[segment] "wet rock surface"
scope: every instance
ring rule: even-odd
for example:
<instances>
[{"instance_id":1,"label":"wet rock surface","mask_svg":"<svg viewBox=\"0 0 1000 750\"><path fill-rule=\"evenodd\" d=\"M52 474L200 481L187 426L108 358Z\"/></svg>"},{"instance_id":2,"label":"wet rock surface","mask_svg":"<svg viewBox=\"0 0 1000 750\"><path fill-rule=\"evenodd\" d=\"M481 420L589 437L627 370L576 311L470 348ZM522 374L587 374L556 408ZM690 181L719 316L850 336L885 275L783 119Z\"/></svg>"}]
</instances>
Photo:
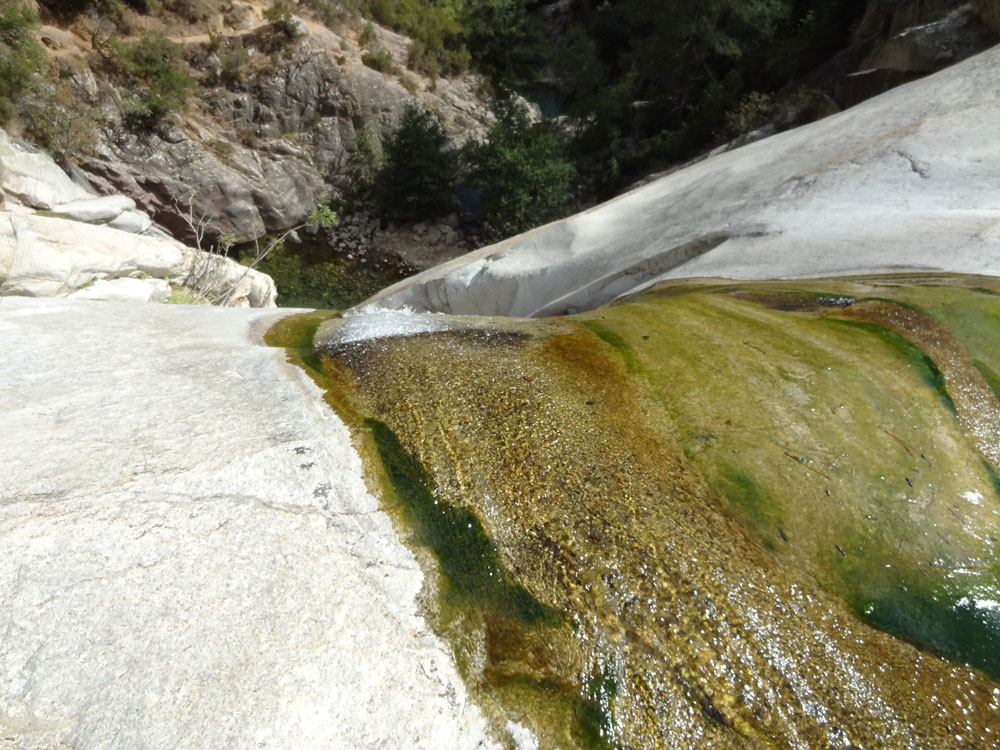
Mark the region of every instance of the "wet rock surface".
<instances>
[{"instance_id":1,"label":"wet rock surface","mask_svg":"<svg viewBox=\"0 0 1000 750\"><path fill-rule=\"evenodd\" d=\"M992 747L1000 730L1000 497L991 458L997 435L982 436L974 424L998 395L985 384L994 366L998 287L988 279L879 279L726 286L672 284L618 306L562 320L521 321L379 313L327 323L316 338L345 411L373 436L369 459L384 466L390 495L425 504L452 527L432 534L410 526L411 541L434 551L427 560L440 575L438 630L447 635L485 710L501 723L516 719L536 732L541 747ZM449 545L481 523L488 578L471 594L448 577ZM494 580L523 586L540 608L512 609ZM412 487L424 484L427 501L413 500Z\"/></svg>"}]
</instances>

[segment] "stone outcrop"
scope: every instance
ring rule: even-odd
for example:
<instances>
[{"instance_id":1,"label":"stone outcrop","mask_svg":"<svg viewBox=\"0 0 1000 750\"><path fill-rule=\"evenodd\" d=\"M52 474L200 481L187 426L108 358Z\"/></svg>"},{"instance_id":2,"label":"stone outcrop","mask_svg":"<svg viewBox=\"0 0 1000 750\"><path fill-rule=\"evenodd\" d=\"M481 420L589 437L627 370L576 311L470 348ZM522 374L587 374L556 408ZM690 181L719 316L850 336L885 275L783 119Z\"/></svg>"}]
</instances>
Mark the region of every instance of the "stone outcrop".
<instances>
[{"instance_id":1,"label":"stone outcrop","mask_svg":"<svg viewBox=\"0 0 1000 750\"><path fill-rule=\"evenodd\" d=\"M350 36L337 34L317 23L308 22L304 34L275 46L273 30L265 26L245 31L228 30L223 49L214 54L201 40L184 42L186 56L194 71L217 70L204 78L200 99L183 118L141 135L127 133L113 107L104 101L103 109L119 119L103 132L98 155L81 160L84 174L102 192L128 194L163 227L182 240L191 241L185 217L190 199L196 214L213 217L212 234L233 233L241 242L303 222L314 205L351 182L346 169L356 145L357 130L365 127L378 134L394 125L408 100L415 98L439 114L449 135L458 142L481 132L486 110L476 92L480 80L474 76L436 82L433 86L408 73L409 89L397 78L364 66ZM394 54L400 70L405 70L406 38L379 28L379 42ZM218 55L245 55L239 70L224 71ZM78 86L78 94L100 105L103 99Z\"/></svg>"},{"instance_id":2,"label":"stone outcrop","mask_svg":"<svg viewBox=\"0 0 1000 750\"><path fill-rule=\"evenodd\" d=\"M995 72L1000 63L999 46L951 68L814 123L696 163L588 211L469 254L393 286L371 300L385 306L460 313L536 316L592 308L662 278L713 276L738 278L811 277L853 273L913 270L1000 274L1000 221L994 192L984 187L996 183L995 165L1000 159L1000 95Z\"/></svg>"},{"instance_id":3,"label":"stone outcrop","mask_svg":"<svg viewBox=\"0 0 1000 750\"><path fill-rule=\"evenodd\" d=\"M995 35L982 21L969 5L965 4L938 20L906 29L892 36L875 50L861 65L862 69L888 70L902 73L923 74L939 71L988 47L997 41Z\"/></svg>"},{"instance_id":4,"label":"stone outcrop","mask_svg":"<svg viewBox=\"0 0 1000 750\"><path fill-rule=\"evenodd\" d=\"M111 195L103 197L78 200L63 203L52 207L52 212L70 219L91 223L105 223L115 220L125 212L135 209L135 201L126 196L118 195Z\"/></svg>"},{"instance_id":5,"label":"stone outcrop","mask_svg":"<svg viewBox=\"0 0 1000 750\"><path fill-rule=\"evenodd\" d=\"M0 295L45 296L65 296L103 280L133 278L140 281L150 277L178 286L195 287L210 295L232 288L228 303L235 306L273 307L277 291L271 278L226 258L209 256L168 238L137 235L65 219L37 215L0 212ZM162 297L162 286L148 290L151 297ZM98 290L108 289L103 284Z\"/></svg>"},{"instance_id":6,"label":"stone outcrop","mask_svg":"<svg viewBox=\"0 0 1000 750\"><path fill-rule=\"evenodd\" d=\"M82 222L107 225L123 231L139 234L147 232L153 225L148 214L137 210L135 201L126 195L114 194L98 196L84 179L74 180L48 155L11 137L0 129L0 195L5 197L4 203L6 210L42 210Z\"/></svg>"},{"instance_id":7,"label":"stone outcrop","mask_svg":"<svg viewBox=\"0 0 1000 750\"><path fill-rule=\"evenodd\" d=\"M110 301L141 302L164 302L168 300L171 294L170 282L162 279L123 277L114 279L98 279L88 286L83 287L66 296L70 299Z\"/></svg>"},{"instance_id":8,"label":"stone outcrop","mask_svg":"<svg viewBox=\"0 0 1000 750\"><path fill-rule=\"evenodd\" d=\"M0 606L4 614L0 653L0 746L10 750L75 747L328 749L389 748L488 750L495 747L445 648L417 612L422 573L365 486L349 433L323 402L311 380L285 362L285 352L251 343L249 331L277 319L259 311L8 298L0 302L0 424L0 549Z\"/></svg>"},{"instance_id":9,"label":"stone outcrop","mask_svg":"<svg viewBox=\"0 0 1000 750\"><path fill-rule=\"evenodd\" d=\"M233 306L274 307L277 292L271 278L222 256L213 256L185 246L161 232L152 232L152 221L147 213L137 210L133 198L119 194L101 196L73 181L50 157L21 144L0 130L0 186L5 198L0 215L0 295L45 296L74 296L92 299L144 301L163 301L170 296L170 285L191 288L201 298L222 300Z\"/></svg>"},{"instance_id":10,"label":"stone outcrop","mask_svg":"<svg viewBox=\"0 0 1000 750\"><path fill-rule=\"evenodd\" d=\"M34 208L48 210L60 204L93 198L93 191L73 181L50 157L15 140L0 128L0 192L4 197Z\"/></svg>"},{"instance_id":11,"label":"stone outcrop","mask_svg":"<svg viewBox=\"0 0 1000 750\"><path fill-rule=\"evenodd\" d=\"M943 69L982 51L1000 41L995 29L991 30L982 13L964 0L870 0L854 32L852 46L836 57L850 62L851 70L845 71L834 87L835 98L841 107L848 107L902 84Z\"/></svg>"},{"instance_id":12,"label":"stone outcrop","mask_svg":"<svg viewBox=\"0 0 1000 750\"><path fill-rule=\"evenodd\" d=\"M82 159L82 166L93 184L103 191L125 193L134 197L144 211L155 217L157 222L175 236L193 242L188 219L212 216L212 234L233 233L239 241L246 241L266 232L281 229L303 221L317 201L326 196L328 190L303 148L282 141L253 149L234 144L221 156L178 129L168 128L163 132L140 138L133 136L123 137L113 148L103 149L103 157Z\"/></svg>"}]
</instances>

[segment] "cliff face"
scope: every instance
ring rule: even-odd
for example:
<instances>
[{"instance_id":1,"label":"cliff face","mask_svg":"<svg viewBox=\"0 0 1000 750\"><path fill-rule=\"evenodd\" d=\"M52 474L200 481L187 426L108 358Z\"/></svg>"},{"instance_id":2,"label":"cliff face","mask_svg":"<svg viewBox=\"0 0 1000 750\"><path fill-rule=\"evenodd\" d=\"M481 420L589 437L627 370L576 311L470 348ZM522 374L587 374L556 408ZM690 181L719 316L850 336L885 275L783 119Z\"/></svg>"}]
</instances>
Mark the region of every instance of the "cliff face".
<instances>
[{"instance_id":1,"label":"cliff face","mask_svg":"<svg viewBox=\"0 0 1000 750\"><path fill-rule=\"evenodd\" d=\"M89 188L70 179L50 157L0 132L0 296L69 296L77 298L138 301L165 301L176 291L186 299L229 305L260 307L275 306L276 288L271 278L219 254L185 246L153 227L150 215L136 208L135 200L123 194L98 196Z\"/></svg>"},{"instance_id":2,"label":"cliff face","mask_svg":"<svg viewBox=\"0 0 1000 750\"><path fill-rule=\"evenodd\" d=\"M362 128L377 134L394 124L406 101L414 98L439 114L450 136L458 142L480 132L485 110L476 93L481 81L473 75L433 81L406 70L406 38L377 27L372 38L359 43L360 22L347 16L329 27L311 18L296 18L284 25L270 23L261 15L267 4L204 2L202 15L193 23L164 11L158 17L134 17L127 34L102 35L101 19L85 15L74 18L67 27L43 26L39 35L78 98L92 109L98 140L93 154L75 157L83 176L100 191L127 193L164 228L184 239L188 229L177 204L193 198L195 213L215 216L212 233L231 233L242 241L302 222L313 205L352 182L348 167ZM181 46L183 58L176 67L197 83L185 111L173 112L152 127L137 129L129 121L129 83L109 69L106 56L115 43L133 43L156 33ZM361 63L368 49L380 49L392 60L393 72L380 72Z\"/></svg>"}]
</instances>

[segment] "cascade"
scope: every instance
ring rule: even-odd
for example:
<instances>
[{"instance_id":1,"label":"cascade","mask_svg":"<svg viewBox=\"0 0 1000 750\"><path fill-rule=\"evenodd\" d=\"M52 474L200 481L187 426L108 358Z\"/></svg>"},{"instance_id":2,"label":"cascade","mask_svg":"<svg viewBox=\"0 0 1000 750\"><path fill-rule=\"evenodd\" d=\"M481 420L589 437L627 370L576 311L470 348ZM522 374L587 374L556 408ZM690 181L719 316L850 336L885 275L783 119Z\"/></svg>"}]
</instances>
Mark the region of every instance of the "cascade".
<instances>
[{"instance_id":1,"label":"cascade","mask_svg":"<svg viewBox=\"0 0 1000 750\"><path fill-rule=\"evenodd\" d=\"M470 691L501 733L532 733L540 748L994 747L1000 734L1000 479L1000 341L1000 283L983 277L900 275L787 282L667 282L615 304L564 318L512 319L362 310L319 324L308 366L327 383L329 400L356 432L373 481L428 572L424 601L430 621L448 639ZM301 325L310 332L320 323L315 315Z\"/></svg>"}]
</instances>

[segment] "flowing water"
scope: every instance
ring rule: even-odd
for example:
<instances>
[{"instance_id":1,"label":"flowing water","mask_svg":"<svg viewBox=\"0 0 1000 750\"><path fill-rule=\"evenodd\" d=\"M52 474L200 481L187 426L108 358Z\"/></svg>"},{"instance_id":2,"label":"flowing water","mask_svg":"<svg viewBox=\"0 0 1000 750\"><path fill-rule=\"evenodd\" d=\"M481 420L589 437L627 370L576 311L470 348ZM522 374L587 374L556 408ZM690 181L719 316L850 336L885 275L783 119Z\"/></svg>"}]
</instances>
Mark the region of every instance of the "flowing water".
<instances>
[{"instance_id":1,"label":"flowing water","mask_svg":"<svg viewBox=\"0 0 1000 750\"><path fill-rule=\"evenodd\" d=\"M1000 403L1000 288L982 279L917 277L785 283L664 285L623 304L567 318L527 320L374 314L325 322L317 337L332 405L356 428L374 481L428 570L426 608L438 631L449 638L470 690L501 732L516 724L531 730L542 748L993 748L1000 744L1000 566L995 549L1000 533Z\"/></svg>"}]
</instances>

